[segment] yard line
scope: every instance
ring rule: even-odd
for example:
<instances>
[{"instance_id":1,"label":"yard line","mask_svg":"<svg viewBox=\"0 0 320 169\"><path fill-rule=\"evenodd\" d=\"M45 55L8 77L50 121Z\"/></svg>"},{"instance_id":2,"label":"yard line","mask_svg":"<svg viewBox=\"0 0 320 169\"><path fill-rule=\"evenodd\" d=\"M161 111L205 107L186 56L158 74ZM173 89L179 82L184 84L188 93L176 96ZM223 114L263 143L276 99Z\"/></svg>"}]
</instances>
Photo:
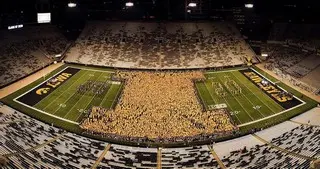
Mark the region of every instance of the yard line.
<instances>
[{"instance_id":1,"label":"yard line","mask_svg":"<svg viewBox=\"0 0 320 169\"><path fill-rule=\"evenodd\" d=\"M238 126L238 127L242 127L248 125L262 121L276 116L280 115L289 111L297 108L306 104L305 102L303 103L301 103L301 104L294 107L290 108L278 113L274 114L271 115L264 118L263 118L253 121L239 125Z\"/></svg>"},{"instance_id":2,"label":"yard line","mask_svg":"<svg viewBox=\"0 0 320 169\"><path fill-rule=\"evenodd\" d=\"M240 83L244 85L247 89L250 89L244 84L240 82L242 81L238 79L238 77L233 74L233 72L230 73L235 77L235 78L239 80ZM241 95L244 95L246 99L250 102L252 106L257 106L255 105L254 105L250 99L244 94ZM252 94L253 93L253 95L257 98L265 105L260 99L260 98L256 96L251 90L249 90ZM261 113L261 112L258 108L258 112L264 117L265 117L265 115Z\"/></svg>"},{"instance_id":3,"label":"yard line","mask_svg":"<svg viewBox=\"0 0 320 169\"><path fill-rule=\"evenodd\" d=\"M275 112L277 112L272 109L270 109L272 108L267 105L269 104L265 104L269 109L275 113ZM254 92L252 92L252 90L245 85L244 85L248 90L255 95ZM264 103L260 98L256 96L262 103ZM237 77L236 77L237 79L239 78ZM240 80L239 80L240 82L242 81ZM269 97L268 94L267 96ZM232 74L233 74L233 73L232 72ZM235 75L234 74L234 76L235 76Z\"/></svg>"},{"instance_id":4,"label":"yard line","mask_svg":"<svg viewBox=\"0 0 320 169\"><path fill-rule=\"evenodd\" d=\"M213 101L217 104L219 104L219 102L215 100L208 88L208 85L204 82L203 82L209 93Z\"/></svg>"},{"instance_id":5,"label":"yard line","mask_svg":"<svg viewBox=\"0 0 320 169\"><path fill-rule=\"evenodd\" d=\"M76 104L75 102L74 104L69 110L63 117L64 118L68 115L75 105L84 97L86 92L77 100ZM103 74L102 72L98 77L97 79ZM95 81L97 81L96 79ZM82 113L81 112L81 114L82 114Z\"/></svg>"},{"instance_id":6,"label":"yard line","mask_svg":"<svg viewBox=\"0 0 320 169\"><path fill-rule=\"evenodd\" d=\"M99 105L101 107L103 103L107 97L106 97L110 91L113 85L112 83L109 89L104 97L102 101Z\"/></svg>"},{"instance_id":7,"label":"yard line","mask_svg":"<svg viewBox=\"0 0 320 169\"><path fill-rule=\"evenodd\" d=\"M69 67L74 68L75 68L83 70L94 71L101 72L114 73L116 72L113 71L108 71L100 70L85 68L80 68L72 66Z\"/></svg>"},{"instance_id":8,"label":"yard line","mask_svg":"<svg viewBox=\"0 0 320 169\"><path fill-rule=\"evenodd\" d=\"M233 107L232 109L232 105L231 107L227 100L223 97L223 98L228 106L229 108L230 106L231 111L233 111L234 113ZM207 90L209 93L212 99L214 100L212 94L211 94L206 85L205 86L207 89ZM236 114L234 114L241 124L242 124L241 120L238 118ZM217 102L217 104L218 104L218 103Z\"/></svg>"},{"instance_id":9,"label":"yard line","mask_svg":"<svg viewBox=\"0 0 320 169\"><path fill-rule=\"evenodd\" d=\"M84 108L84 111L87 107L95 97L97 94L96 92L94 95ZM79 114L76 119L77 122L78 118L84 113L79 113ZM103 86L104 85L101 85L98 90L100 90ZM108 79L104 82L106 82L110 79ZM67 116L68 112L67 114L64 116ZM103 73L100 75L101 76ZM110 87L111 87L111 86L110 85ZM110 89L110 88L109 87L109 89ZM79 100L80 100L80 99L79 98ZM71 112L71 109L70 110Z\"/></svg>"},{"instance_id":10,"label":"yard line","mask_svg":"<svg viewBox=\"0 0 320 169\"><path fill-rule=\"evenodd\" d=\"M207 72L203 73L206 74L213 74L217 73L230 72L235 71L244 70L248 68L240 68L238 69L229 70L221 71Z\"/></svg>"},{"instance_id":11,"label":"yard line","mask_svg":"<svg viewBox=\"0 0 320 169\"><path fill-rule=\"evenodd\" d=\"M86 72L82 75L74 82L64 91L57 97L43 108L44 111L48 106L52 104L66 92L67 92L70 87L71 87L80 79L86 74ZM58 90L58 89L59 88L55 89Z\"/></svg>"},{"instance_id":12,"label":"yard line","mask_svg":"<svg viewBox=\"0 0 320 169\"><path fill-rule=\"evenodd\" d=\"M282 90L286 92L288 92L288 91L284 89L280 86L276 84L274 84L276 83L272 81L260 73L256 70L252 68L249 68L252 70L256 73L263 77L270 82L278 87ZM301 102L303 103L307 103L306 102L302 100L298 97L297 97L294 95L292 96ZM271 74L270 76L272 77ZM285 84L284 82L283 84Z\"/></svg>"},{"instance_id":13,"label":"yard line","mask_svg":"<svg viewBox=\"0 0 320 169\"><path fill-rule=\"evenodd\" d=\"M120 90L123 85L122 83L121 85L118 91L117 90L116 98L119 98L117 97L118 95ZM111 107L113 107L114 101L117 99L113 99L113 101Z\"/></svg>"},{"instance_id":14,"label":"yard line","mask_svg":"<svg viewBox=\"0 0 320 169\"><path fill-rule=\"evenodd\" d=\"M65 104L70 98L76 94L76 92L72 94L71 96L69 96L69 98L66 101L65 100L63 104ZM59 108L55 110L55 112L53 114L54 114L62 107L59 106ZM92 77L89 77L90 80ZM87 74L87 72L85 74ZM89 71L88 71L89 72ZM94 76L93 76L94 77Z\"/></svg>"},{"instance_id":15,"label":"yard line","mask_svg":"<svg viewBox=\"0 0 320 169\"><path fill-rule=\"evenodd\" d=\"M203 103L205 109L207 109L208 106L204 99L203 98L201 93L200 95L200 89L199 89L198 85L195 84L196 88L197 91L198 89L198 92L199 94L198 94Z\"/></svg>"},{"instance_id":16,"label":"yard line","mask_svg":"<svg viewBox=\"0 0 320 169\"><path fill-rule=\"evenodd\" d=\"M67 69L69 67L66 67L64 68L60 71L55 74L46 80L37 85L29 90L25 92L21 95L15 98L16 100L25 95L36 88L45 83L51 78L57 75ZM57 68L58 69L61 67Z\"/></svg>"},{"instance_id":17,"label":"yard line","mask_svg":"<svg viewBox=\"0 0 320 169\"><path fill-rule=\"evenodd\" d=\"M74 124L79 124L79 123L69 120L63 118L49 113L44 111L30 106L17 100L18 99L13 99L14 101L24 106L39 112L47 115L58 119L64 121Z\"/></svg>"},{"instance_id":18,"label":"yard line","mask_svg":"<svg viewBox=\"0 0 320 169\"><path fill-rule=\"evenodd\" d=\"M235 99L243 109L246 113L247 114L249 114L247 115L251 118L252 122L254 120L251 116L243 106L238 100L237 97L232 97L234 98L235 98ZM217 76L219 80L221 80L222 81L219 76ZM232 95L230 92L229 93Z\"/></svg>"}]
</instances>

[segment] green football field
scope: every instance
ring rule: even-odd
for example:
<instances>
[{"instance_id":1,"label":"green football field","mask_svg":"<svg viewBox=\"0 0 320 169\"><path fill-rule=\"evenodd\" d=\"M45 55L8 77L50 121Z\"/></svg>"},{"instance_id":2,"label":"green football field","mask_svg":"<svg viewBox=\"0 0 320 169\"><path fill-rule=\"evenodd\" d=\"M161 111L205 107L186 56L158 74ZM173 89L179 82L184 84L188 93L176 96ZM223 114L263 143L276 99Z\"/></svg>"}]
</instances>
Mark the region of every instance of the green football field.
<instances>
[{"instance_id":1,"label":"green football field","mask_svg":"<svg viewBox=\"0 0 320 169\"><path fill-rule=\"evenodd\" d=\"M232 68L219 71L204 71L205 79L200 81L195 81L195 86L198 97L205 109L226 108L236 125L244 132L249 131L253 128L260 128L281 122L306 111L316 106L316 102L287 86L281 82L257 68L252 69L242 68ZM112 80L114 69L103 68L82 66L70 64L66 64L48 74L45 78L41 77L36 81L4 98L1 101L31 116L72 131L80 132L78 124L82 121L92 106L98 106L106 108L112 108L116 105L125 83ZM244 75L246 70L254 72L262 78L269 81L270 85L277 86L277 93L269 93L270 91L265 91L255 83L259 77L252 79ZM284 90L293 94L295 99L286 101L282 104L272 96L277 96ZM79 87L89 83L96 85L97 90L103 89L101 93L97 94L90 89L83 93L79 93Z\"/></svg>"},{"instance_id":2,"label":"green football field","mask_svg":"<svg viewBox=\"0 0 320 169\"><path fill-rule=\"evenodd\" d=\"M265 119L277 113L279 113L285 110L282 106L275 101L251 81L245 77L242 73L237 70L209 72L205 73L206 80L198 82L196 82L196 87L198 91L199 96L207 110L215 108L215 105L224 105L229 111L234 121L238 126L242 126L253 122Z\"/></svg>"},{"instance_id":3,"label":"green football field","mask_svg":"<svg viewBox=\"0 0 320 169\"><path fill-rule=\"evenodd\" d=\"M98 106L106 108L110 108L114 106L117 98L120 93L122 87L122 83L112 83L111 78L113 72L92 70L87 70L81 69L74 75L64 83L58 87L52 92L41 100L40 102L36 103L33 107L43 112L45 112L57 117L75 122L80 122L87 112L94 106ZM105 89L99 94L94 93L91 89L89 89L83 93L77 92L79 86L88 83L88 80L94 84L105 84ZM102 87L98 86L97 90Z\"/></svg>"}]
</instances>

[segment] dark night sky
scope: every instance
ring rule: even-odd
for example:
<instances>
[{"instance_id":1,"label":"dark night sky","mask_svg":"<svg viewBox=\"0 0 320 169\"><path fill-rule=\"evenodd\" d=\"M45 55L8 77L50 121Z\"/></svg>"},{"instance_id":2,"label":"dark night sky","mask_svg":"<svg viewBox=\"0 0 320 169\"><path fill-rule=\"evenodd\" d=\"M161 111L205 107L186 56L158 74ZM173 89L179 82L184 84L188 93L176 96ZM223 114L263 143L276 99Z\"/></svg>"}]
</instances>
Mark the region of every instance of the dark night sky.
<instances>
[{"instance_id":1,"label":"dark night sky","mask_svg":"<svg viewBox=\"0 0 320 169\"><path fill-rule=\"evenodd\" d=\"M75 0L78 4L77 9L68 9L66 6L69 0L0 0L0 10L1 18L0 23L3 27L7 25L11 25L17 23L36 23L36 12L52 12L52 23L69 24L82 23L89 19L134 19L138 20L147 17L154 16L157 20L170 19L184 19L185 15L185 0L133 0L135 7L130 9L123 9L124 5L126 1L122 0ZM205 19L218 15L215 9L231 9L235 7L243 8L245 3L249 2L253 2L255 6L251 13L267 20L279 21L306 22L308 23L319 22L320 7L316 1L307 0L303 1L285 0L276 1L274 0L201 0L206 5L203 5L203 14L198 18ZM191 0L186 1L190 2Z\"/></svg>"}]
</instances>

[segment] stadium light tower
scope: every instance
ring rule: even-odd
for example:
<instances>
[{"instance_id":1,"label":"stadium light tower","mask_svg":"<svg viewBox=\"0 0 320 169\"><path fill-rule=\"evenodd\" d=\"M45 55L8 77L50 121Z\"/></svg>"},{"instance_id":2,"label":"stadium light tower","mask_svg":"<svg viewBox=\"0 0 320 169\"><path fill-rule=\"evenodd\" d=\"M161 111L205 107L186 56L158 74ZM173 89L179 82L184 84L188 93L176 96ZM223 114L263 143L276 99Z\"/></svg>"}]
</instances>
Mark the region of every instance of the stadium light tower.
<instances>
[{"instance_id":1,"label":"stadium light tower","mask_svg":"<svg viewBox=\"0 0 320 169\"><path fill-rule=\"evenodd\" d=\"M68 4L69 9L70 8L74 8L78 5L76 3L70 2Z\"/></svg>"},{"instance_id":2,"label":"stadium light tower","mask_svg":"<svg viewBox=\"0 0 320 169\"><path fill-rule=\"evenodd\" d=\"M196 3L192 2L191 1L188 5L188 7L196 7L198 5Z\"/></svg>"},{"instance_id":3,"label":"stadium light tower","mask_svg":"<svg viewBox=\"0 0 320 169\"><path fill-rule=\"evenodd\" d=\"M127 7L133 7L134 5L134 3L132 2L126 2L125 5Z\"/></svg>"},{"instance_id":4,"label":"stadium light tower","mask_svg":"<svg viewBox=\"0 0 320 169\"><path fill-rule=\"evenodd\" d=\"M249 8L253 8L255 6L251 3L247 3L249 4L245 4L245 7L251 9Z\"/></svg>"}]
</instances>

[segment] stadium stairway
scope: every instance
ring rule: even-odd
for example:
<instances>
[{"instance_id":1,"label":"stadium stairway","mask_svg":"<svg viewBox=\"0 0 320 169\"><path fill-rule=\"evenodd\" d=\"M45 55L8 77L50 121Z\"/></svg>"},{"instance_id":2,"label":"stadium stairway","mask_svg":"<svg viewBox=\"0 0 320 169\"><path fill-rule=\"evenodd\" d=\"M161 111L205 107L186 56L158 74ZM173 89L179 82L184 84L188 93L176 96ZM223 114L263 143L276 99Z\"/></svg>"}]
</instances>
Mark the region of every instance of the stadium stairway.
<instances>
[{"instance_id":1,"label":"stadium stairway","mask_svg":"<svg viewBox=\"0 0 320 169\"><path fill-rule=\"evenodd\" d=\"M29 152L33 150L35 150L45 146L57 140L62 137L65 133L63 133L45 142L34 147L28 148L30 149L25 149L21 151L8 154L1 155L7 158L12 156L16 156L15 155L24 153Z\"/></svg>"},{"instance_id":2,"label":"stadium stairway","mask_svg":"<svg viewBox=\"0 0 320 169\"><path fill-rule=\"evenodd\" d=\"M260 141L275 149L276 149L285 153L287 153L293 156L304 159L308 160L312 160L313 161L317 159L315 158L309 157L301 154L295 153L291 151L289 151L285 149L278 146L276 146L262 138L255 134L253 134L251 135Z\"/></svg>"},{"instance_id":3,"label":"stadium stairway","mask_svg":"<svg viewBox=\"0 0 320 169\"><path fill-rule=\"evenodd\" d=\"M91 168L92 169L96 169L99 164L104 157L107 153L109 150L111 146L111 144L107 144L104 150L97 160Z\"/></svg>"}]
</instances>

